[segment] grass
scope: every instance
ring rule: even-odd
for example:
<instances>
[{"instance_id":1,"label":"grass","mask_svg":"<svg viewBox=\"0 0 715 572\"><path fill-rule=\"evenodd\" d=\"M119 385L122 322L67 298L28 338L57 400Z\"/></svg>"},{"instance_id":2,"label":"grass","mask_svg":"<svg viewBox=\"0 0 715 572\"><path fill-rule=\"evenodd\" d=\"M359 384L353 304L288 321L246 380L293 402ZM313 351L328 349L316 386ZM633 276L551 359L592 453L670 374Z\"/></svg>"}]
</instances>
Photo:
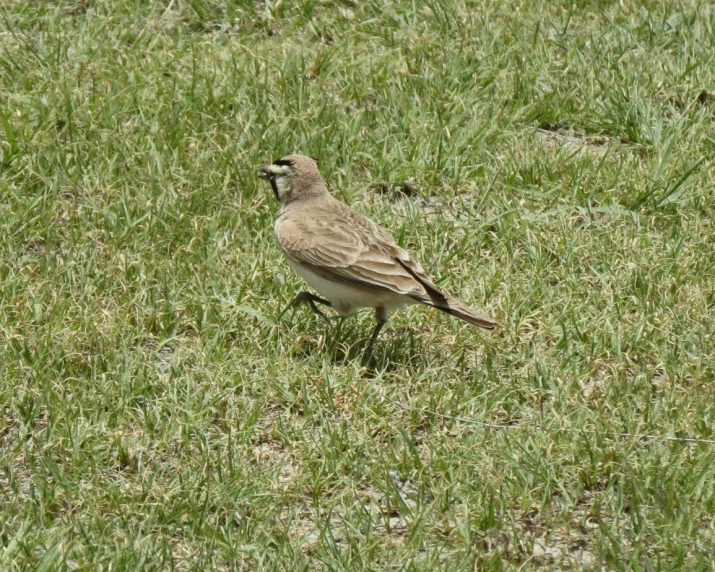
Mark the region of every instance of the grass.
<instances>
[{"instance_id":1,"label":"grass","mask_svg":"<svg viewBox=\"0 0 715 572\"><path fill-rule=\"evenodd\" d=\"M0 7L0 567L4 570L324 569L337 570L530 570L534 569L709 570L715 569L715 448L715 391L714 8L703 2L424 2L210 2L206 0L40 2L12 0ZM305 310L279 315L301 286L273 243L272 226L277 206L255 167L294 151L314 156L335 194L382 224L420 259L439 285L505 324L497 334L486 334L424 307L397 312L376 345L377 363L368 369L360 359L373 325L370 312L326 325Z\"/></svg>"}]
</instances>

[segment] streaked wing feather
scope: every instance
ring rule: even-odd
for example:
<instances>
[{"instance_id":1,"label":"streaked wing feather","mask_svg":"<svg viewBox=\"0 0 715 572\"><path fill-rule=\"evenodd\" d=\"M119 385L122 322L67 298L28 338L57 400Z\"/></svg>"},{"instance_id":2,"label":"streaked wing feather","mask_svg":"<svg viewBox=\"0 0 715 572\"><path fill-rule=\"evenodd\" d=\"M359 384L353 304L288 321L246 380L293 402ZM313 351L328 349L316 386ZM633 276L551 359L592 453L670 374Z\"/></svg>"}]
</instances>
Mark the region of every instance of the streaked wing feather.
<instances>
[{"instance_id":1,"label":"streaked wing feather","mask_svg":"<svg viewBox=\"0 0 715 572\"><path fill-rule=\"evenodd\" d=\"M396 258L410 260L407 252L397 246L382 230L367 219L357 221L363 225L356 225L354 221L338 217L333 218L329 224L324 224L321 218L304 219L299 216L279 217L275 230L280 246L286 255L295 261L305 265L318 274L326 278L357 286L372 288L408 295L425 295L424 287L408 271L395 261Z\"/></svg>"}]
</instances>

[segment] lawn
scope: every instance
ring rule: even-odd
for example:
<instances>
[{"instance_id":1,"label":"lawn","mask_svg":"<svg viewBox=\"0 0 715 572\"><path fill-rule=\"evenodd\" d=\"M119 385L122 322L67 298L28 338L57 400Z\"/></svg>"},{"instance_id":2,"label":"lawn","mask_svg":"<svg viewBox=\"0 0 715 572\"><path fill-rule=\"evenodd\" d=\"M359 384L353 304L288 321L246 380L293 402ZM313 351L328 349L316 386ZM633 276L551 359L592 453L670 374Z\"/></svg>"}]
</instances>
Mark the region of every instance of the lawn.
<instances>
[{"instance_id":1,"label":"lawn","mask_svg":"<svg viewBox=\"0 0 715 572\"><path fill-rule=\"evenodd\" d=\"M715 6L702 2L384 0L380 2L139 0L5 0L0 9L0 569L5 570L715 570ZM306 308L283 311L304 285L283 260L271 230L279 207L256 167L293 152L314 156L334 194L381 224L418 259L440 287L504 324L496 333L484 332L429 308L413 307L394 314L367 360L365 353L374 322L371 311L323 322Z\"/></svg>"}]
</instances>

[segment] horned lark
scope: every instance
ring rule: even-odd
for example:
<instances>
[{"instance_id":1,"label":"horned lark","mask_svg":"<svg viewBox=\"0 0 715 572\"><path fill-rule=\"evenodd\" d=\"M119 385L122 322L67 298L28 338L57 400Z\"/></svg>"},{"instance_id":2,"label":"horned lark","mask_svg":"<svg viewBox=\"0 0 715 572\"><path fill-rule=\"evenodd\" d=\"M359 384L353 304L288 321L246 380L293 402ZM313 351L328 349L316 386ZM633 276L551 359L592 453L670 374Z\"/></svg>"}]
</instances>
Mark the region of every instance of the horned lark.
<instances>
[{"instance_id":1,"label":"horned lark","mask_svg":"<svg viewBox=\"0 0 715 572\"><path fill-rule=\"evenodd\" d=\"M319 297L309 292L300 292L293 304L307 303L313 311L324 316L316 306L316 302L331 307L343 316L358 308L375 308L377 323L370 340L370 347L388 319L390 311L406 304L421 303L438 309L484 329L493 330L499 323L476 312L459 301L441 292L427 277L422 267L379 226L369 219L333 197L328 191L314 160L305 156L291 154L259 169L260 175L268 180L276 197L283 205L273 228L281 249L293 270L324 298Z\"/></svg>"}]
</instances>

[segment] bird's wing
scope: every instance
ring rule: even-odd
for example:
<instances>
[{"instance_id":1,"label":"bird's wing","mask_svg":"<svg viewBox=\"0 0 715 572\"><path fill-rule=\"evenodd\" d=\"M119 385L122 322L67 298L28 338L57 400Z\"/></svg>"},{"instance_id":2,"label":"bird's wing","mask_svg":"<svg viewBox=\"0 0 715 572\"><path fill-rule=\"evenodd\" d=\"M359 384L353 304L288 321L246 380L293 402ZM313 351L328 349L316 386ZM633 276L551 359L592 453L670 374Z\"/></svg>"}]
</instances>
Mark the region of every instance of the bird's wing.
<instances>
[{"instance_id":1,"label":"bird's wing","mask_svg":"<svg viewBox=\"0 0 715 572\"><path fill-rule=\"evenodd\" d=\"M275 225L275 233L282 251L291 259L327 279L362 287L373 288L414 297L429 295L419 277L428 281L421 266L410 259L409 253L395 244L392 238L376 224L354 210L346 208L340 210L338 217L335 212L325 213L313 208L310 212L288 211L278 218Z\"/></svg>"}]
</instances>

